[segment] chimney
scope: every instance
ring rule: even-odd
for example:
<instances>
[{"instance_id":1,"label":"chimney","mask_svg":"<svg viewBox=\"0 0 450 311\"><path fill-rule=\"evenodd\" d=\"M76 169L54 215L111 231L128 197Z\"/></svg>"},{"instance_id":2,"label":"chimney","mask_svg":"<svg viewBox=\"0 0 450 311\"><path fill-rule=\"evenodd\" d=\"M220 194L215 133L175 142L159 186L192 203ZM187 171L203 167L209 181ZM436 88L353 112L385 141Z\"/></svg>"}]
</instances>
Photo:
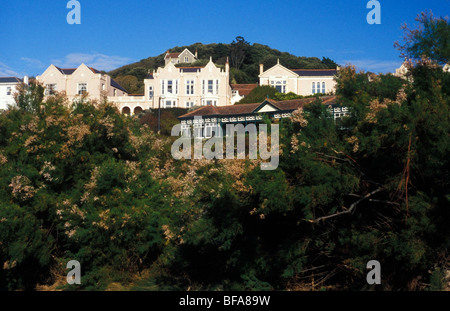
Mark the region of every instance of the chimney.
<instances>
[{"instance_id":1,"label":"chimney","mask_svg":"<svg viewBox=\"0 0 450 311\"><path fill-rule=\"evenodd\" d=\"M228 56L226 61L225 68L225 72L229 72L230 70L229 64L229 60Z\"/></svg>"},{"instance_id":2,"label":"chimney","mask_svg":"<svg viewBox=\"0 0 450 311\"><path fill-rule=\"evenodd\" d=\"M195 53L195 58L199 59L198 58L198 51L196 48Z\"/></svg>"},{"instance_id":3,"label":"chimney","mask_svg":"<svg viewBox=\"0 0 450 311\"><path fill-rule=\"evenodd\" d=\"M260 75L262 75L264 71L264 64L260 64L259 67L260 65Z\"/></svg>"},{"instance_id":4,"label":"chimney","mask_svg":"<svg viewBox=\"0 0 450 311\"><path fill-rule=\"evenodd\" d=\"M23 83L27 85L29 85L29 77L25 75L23 79Z\"/></svg>"}]
</instances>

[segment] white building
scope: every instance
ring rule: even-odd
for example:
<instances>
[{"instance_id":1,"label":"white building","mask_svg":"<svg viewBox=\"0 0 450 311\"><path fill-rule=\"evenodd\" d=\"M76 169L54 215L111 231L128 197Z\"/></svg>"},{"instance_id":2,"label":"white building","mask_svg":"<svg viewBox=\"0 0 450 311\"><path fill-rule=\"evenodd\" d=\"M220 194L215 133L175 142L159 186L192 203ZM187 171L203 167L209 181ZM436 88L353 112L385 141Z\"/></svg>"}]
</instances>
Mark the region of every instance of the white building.
<instances>
[{"instance_id":1,"label":"white building","mask_svg":"<svg viewBox=\"0 0 450 311\"><path fill-rule=\"evenodd\" d=\"M279 93L287 93L292 92L298 95L307 96L321 93L324 94L335 93L336 82L333 78L337 75L338 69L288 69L280 64L279 61L276 65L265 71L263 65L260 63L260 76L259 74L260 81L259 85L269 85L277 89Z\"/></svg>"},{"instance_id":2,"label":"white building","mask_svg":"<svg viewBox=\"0 0 450 311\"><path fill-rule=\"evenodd\" d=\"M230 105L231 93L231 88L229 82L229 76L230 70L228 60L224 69L217 67L211 59L206 66L192 67L176 67L171 61L163 68L159 68L148 76L144 81L145 87L145 100L151 102L150 107L154 109L159 107L164 108L189 108L195 106L223 106Z\"/></svg>"},{"instance_id":3,"label":"white building","mask_svg":"<svg viewBox=\"0 0 450 311\"><path fill-rule=\"evenodd\" d=\"M10 104L10 106L15 105L14 94L16 91L16 86L24 82L28 85L28 78L26 75L23 80L19 78L15 77L0 77L0 110L6 110Z\"/></svg>"}]
</instances>

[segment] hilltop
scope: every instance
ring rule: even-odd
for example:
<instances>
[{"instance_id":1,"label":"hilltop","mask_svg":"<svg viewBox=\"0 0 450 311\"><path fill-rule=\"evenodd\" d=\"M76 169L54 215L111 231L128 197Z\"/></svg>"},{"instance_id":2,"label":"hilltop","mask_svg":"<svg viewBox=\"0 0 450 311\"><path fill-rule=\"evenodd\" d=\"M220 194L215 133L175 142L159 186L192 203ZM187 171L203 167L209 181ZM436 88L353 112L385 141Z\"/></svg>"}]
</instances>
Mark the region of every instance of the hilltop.
<instances>
[{"instance_id":1,"label":"hilltop","mask_svg":"<svg viewBox=\"0 0 450 311\"><path fill-rule=\"evenodd\" d=\"M308 69L321 69L336 68L337 64L329 58L325 57L320 58L312 57L296 56L287 52L283 52L258 43L251 44L241 37L237 37L236 40L229 44L219 43L205 44L197 43L187 46L178 46L168 49L170 52L181 52L186 48L193 52L197 51L199 60L191 64L178 64L184 66L198 66L205 65L211 56L216 65L221 66L225 65L227 57L229 57L231 66L230 73L230 83L254 83L258 82L259 64L264 64L264 68L269 68L273 66L277 63L277 58L285 66L289 68ZM144 88L143 81L147 75L148 71L164 66L164 58L166 51L157 56L147 58L131 64L120 67L108 73L131 93L144 93Z\"/></svg>"}]
</instances>

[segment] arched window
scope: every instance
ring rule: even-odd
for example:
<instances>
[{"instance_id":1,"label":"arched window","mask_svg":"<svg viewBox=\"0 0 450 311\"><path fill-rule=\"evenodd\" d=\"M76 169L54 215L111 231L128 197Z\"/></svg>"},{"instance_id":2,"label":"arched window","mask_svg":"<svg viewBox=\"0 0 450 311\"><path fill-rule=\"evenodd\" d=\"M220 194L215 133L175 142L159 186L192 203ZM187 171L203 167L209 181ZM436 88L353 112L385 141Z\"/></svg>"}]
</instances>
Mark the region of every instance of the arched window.
<instances>
[{"instance_id":1,"label":"arched window","mask_svg":"<svg viewBox=\"0 0 450 311\"><path fill-rule=\"evenodd\" d=\"M315 94L316 91L315 86L315 82L312 82L312 94Z\"/></svg>"},{"instance_id":2,"label":"arched window","mask_svg":"<svg viewBox=\"0 0 450 311\"><path fill-rule=\"evenodd\" d=\"M129 107L123 107L122 110L122 114L129 115L131 114L131 111Z\"/></svg>"},{"instance_id":3,"label":"arched window","mask_svg":"<svg viewBox=\"0 0 450 311\"><path fill-rule=\"evenodd\" d=\"M143 109L140 107L138 106L134 108L134 115L137 115L141 113L142 111L143 113Z\"/></svg>"}]
</instances>

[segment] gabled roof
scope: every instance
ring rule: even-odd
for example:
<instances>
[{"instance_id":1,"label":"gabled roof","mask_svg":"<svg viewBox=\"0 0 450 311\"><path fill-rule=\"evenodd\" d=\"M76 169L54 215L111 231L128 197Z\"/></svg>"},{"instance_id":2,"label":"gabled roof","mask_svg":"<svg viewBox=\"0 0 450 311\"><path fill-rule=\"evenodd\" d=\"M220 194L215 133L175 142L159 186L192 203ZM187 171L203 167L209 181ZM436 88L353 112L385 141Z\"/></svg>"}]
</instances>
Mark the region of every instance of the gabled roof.
<instances>
[{"instance_id":1,"label":"gabled roof","mask_svg":"<svg viewBox=\"0 0 450 311\"><path fill-rule=\"evenodd\" d=\"M120 90L126 93L127 93L129 92L113 79L111 77L111 86Z\"/></svg>"},{"instance_id":2,"label":"gabled roof","mask_svg":"<svg viewBox=\"0 0 450 311\"><path fill-rule=\"evenodd\" d=\"M22 79L15 77L0 77L0 83L21 83L23 82Z\"/></svg>"},{"instance_id":3,"label":"gabled roof","mask_svg":"<svg viewBox=\"0 0 450 311\"><path fill-rule=\"evenodd\" d=\"M269 105L279 112L291 112L298 109L304 105L309 104L315 101L317 97L312 97L308 98L296 99L292 100L276 101L272 99L267 99L260 103L247 104L224 106L205 106L200 108L178 117L180 119L189 119L197 116L206 117L214 117L238 115L244 115L256 113L262 108L267 105ZM336 96L325 96L321 98L323 104L330 105L336 102Z\"/></svg>"},{"instance_id":4,"label":"gabled roof","mask_svg":"<svg viewBox=\"0 0 450 311\"><path fill-rule=\"evenodd\" d=\"M178 58L181 53L182 52L176 53L168 53L170 52L166 53L165 58L165 59L172 58Z\"/></svg>"}]
</instances>

